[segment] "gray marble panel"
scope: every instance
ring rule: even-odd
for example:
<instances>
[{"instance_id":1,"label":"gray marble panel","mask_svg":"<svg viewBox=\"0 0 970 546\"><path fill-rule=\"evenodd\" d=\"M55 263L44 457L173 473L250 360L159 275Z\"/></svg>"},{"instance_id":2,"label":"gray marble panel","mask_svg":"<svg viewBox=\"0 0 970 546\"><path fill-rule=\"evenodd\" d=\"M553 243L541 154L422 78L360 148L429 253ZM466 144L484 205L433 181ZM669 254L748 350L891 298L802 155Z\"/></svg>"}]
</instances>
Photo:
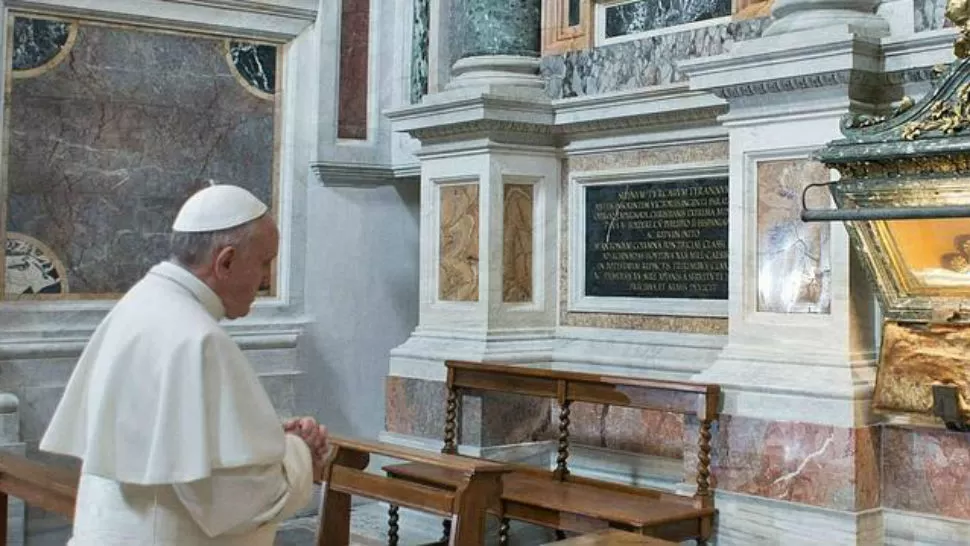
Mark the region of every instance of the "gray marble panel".
<instances>
[{"instance_id":1,"label":"gray marble panel","mask_svg":"<svg viewBox=\"0 0 970 546\"><path fill-rule=\"evenodd\" d=\"M727 53L734 43L760 37L770 21L767 17L698 28L558 55L542 57L541 70L549 97L556 99L635 89L681 81L685 78L674 69L677 61Z\"/></svg>"},{"instance_id":2,"label":"gray marble panel","mask_svg":"<svg viewBox=\"0 0 970 546\"><path fill-rule=\"evenodd\" d=\"M168 254L167 232L179 205L209 179L243 185L268 203L273 199L275 123L275 105L269 92L274 68L267 60L276 50L236 44L230 56L229 39L159 32L79 21L71 24L73 40L62 46L71 48L66 56L57 53L60 34L29 32L47 26L23 24L17 52L24 67L8 85L7 102L10 112L5 129L9 141L7 230L36 238L66 270L69 293L116 294L128 289L152 265Z\"/></svg>"},{"instance_id":3,"label":"gray marble panel","mask_svg":"<svg viewBox=\"0 0 970 546\"><path fill-rule=\"evenodd\" d=\"M660 2L653 0L640 0L607 7L605 15L605 36L609 38L700 21L731 15L732 0L671 0Z\"/></svg>"},{"instance_id":4,"label":"gray marble panel","mask_svg":"<svg viewBox=\"0 0 970 546\"><path fill-rule=\"evenodd\" d=\"M945 9L947 0L914 0L913 4L914 8L914 30L917 32L939 29L952 26L951 22L945 18Z\"/></svg>"}]
</instances>

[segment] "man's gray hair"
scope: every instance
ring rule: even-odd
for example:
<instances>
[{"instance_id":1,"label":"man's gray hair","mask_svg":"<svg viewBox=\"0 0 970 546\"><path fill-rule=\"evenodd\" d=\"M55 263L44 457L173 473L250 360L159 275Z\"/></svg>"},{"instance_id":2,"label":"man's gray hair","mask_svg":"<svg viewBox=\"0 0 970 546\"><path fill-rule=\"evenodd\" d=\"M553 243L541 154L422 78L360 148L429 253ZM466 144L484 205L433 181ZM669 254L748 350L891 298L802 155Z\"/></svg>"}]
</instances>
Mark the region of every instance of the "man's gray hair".
<instances>
[{"instance_id":1,"label":"man's gray hair","mask_svg":"<svg viewBox=\"0 0 970 546\"><path fill-rule=\"evenodd\" d=\"M238 226L224 230L204 232L172 232L170 239L170 251L171 259L188 268L196 268L205 265L207 261L211 259L213 253L228 246L238 247L247 243L252 236L255 226L261 217Z\"/></svg>"}]
</instances>

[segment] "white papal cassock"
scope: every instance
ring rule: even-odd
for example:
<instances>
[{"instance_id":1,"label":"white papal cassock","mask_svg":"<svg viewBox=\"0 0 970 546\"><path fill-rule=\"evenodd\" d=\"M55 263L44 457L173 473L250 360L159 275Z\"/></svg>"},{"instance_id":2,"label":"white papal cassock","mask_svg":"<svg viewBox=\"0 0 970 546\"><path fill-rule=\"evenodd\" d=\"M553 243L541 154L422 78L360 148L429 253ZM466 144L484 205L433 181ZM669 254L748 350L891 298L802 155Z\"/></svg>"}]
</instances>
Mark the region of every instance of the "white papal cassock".
<instances>
[{"instance_id":1,"label":"white papal cassock","mask_svg":"<svg viewBox=\"0 0 970 546\"><path fill-rule=\"evenodd\" d=\"M157 545L174 546L272 546L277 524L308 503L312 487L312 463L309 449L298 436L284 434L279 418L246 357L219 324L225 310L217 295L189 271L165 261L156 266L119 301L95 332L83 353L41 443L41 450L81 458L82 468L71 546Z\"/></svg>"}]
</instances>

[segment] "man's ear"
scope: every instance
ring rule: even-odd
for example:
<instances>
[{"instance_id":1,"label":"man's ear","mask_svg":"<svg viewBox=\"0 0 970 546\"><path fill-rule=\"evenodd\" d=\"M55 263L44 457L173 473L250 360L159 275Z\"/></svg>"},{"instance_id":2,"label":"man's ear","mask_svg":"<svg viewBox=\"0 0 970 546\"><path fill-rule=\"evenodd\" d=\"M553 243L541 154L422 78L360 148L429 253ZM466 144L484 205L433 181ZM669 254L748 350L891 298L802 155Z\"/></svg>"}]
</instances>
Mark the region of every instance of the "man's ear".
<instances>
[{"instance_id":1,"label":"man's ear","mask_svg":"<svg viewBox=\"0 0 970 546\"><path fill-rule=\"evenodd\" d=\"M228 246L221 249L217 254L215 260L214 274L216 278L223 279L228 276L235 257L236 252L235 248L231 246Z\"/></svg>"}]
</instances>

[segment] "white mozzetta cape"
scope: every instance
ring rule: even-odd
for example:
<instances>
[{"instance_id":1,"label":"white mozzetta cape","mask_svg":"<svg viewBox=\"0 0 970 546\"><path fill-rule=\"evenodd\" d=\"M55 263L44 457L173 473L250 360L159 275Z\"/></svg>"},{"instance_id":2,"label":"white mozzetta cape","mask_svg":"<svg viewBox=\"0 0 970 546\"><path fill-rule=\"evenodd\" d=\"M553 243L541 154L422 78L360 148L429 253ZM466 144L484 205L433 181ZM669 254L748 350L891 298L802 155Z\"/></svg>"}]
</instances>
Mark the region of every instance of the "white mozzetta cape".
<instances>
[{"instance_id":1,"label":"white mozzetta cape","mask_svg":"<svg viewBox=\"0 0 970 546\"><path fill-rule=\"evenodd\" d=\"M243 353L218 323L225 311L218 297L190 272L167 261L156 266L121 299L96 330L73 373L39 448L45 451L82 458L82 472L126 484L147 485L177 484L208 478L217 470L283 462L285 443L281 423L269 399Z\"/></svg>"}]
</instances>

